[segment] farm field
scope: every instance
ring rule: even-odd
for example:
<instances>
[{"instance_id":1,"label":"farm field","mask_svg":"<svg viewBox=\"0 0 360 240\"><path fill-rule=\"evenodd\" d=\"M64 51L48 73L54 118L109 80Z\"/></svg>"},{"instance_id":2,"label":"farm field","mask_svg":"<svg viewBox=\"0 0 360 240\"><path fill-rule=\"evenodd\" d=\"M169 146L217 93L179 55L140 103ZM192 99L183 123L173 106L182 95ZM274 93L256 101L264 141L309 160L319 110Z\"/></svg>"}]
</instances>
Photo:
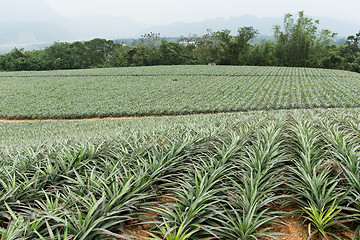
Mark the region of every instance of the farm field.
<instances>
[{"instance_id":1,"label":"farm field","mask_svg":"<svg viewBox=\"0 0 360 240\"><path fill-rule=\"evenodd\" d=\"M347 227L354 231L359 224L359 191L358 186L360 177L359 162L359 109L289 110L148 118L86 121L45 121L0 123L2 135L1 144L1 212L8 212L15 221L12 231L4 232L4 236L25 236L31 239L51 239L51 234L61 236L60 240L73 235L73 239L97 239L112 236L122 239L132 236L152 237L150 233L160 236L171 229L178 234L189 234L189 239L211 238L215 235L224 239L254 239L250 236L271 236L271 231L294 234L285 225L281 228L276 223L290 224L302 230L290 239L307 239L307 228L301 228L304 218L322 223L331 222L323 227L327 235L334 234L340 237L352 235ZM287 215L303 214L303 218L295 220ZM320 215L321 211L330 213L329 219ZM346 222L344 228L334 222L342 220ZM317 225L312 224L312 233L316 234ZM278 213L284 209L288 213Z\"/></svg>"},{"instance_id":2,"label":"farm field","mask_svg":"<svg viewBox=\"0 0 360 240\"><path fill-rule=\"evenodd\" d=\"M162 73L163 81L181 82L179 75L189 78L188 89L202 88L194 75L213 85L225 82L224 87L228 87L222 98L237 102L235 97L253 88L252 103L230 111L240 112L118 119L36 121L0 122L0 239L176 239L264 239L350 239L360 237L360 111L355 102L360 80L359 74L319 69L203 66L168 67L134 68L75 71L1 73L0 81L33 81L41 86L55 80L72 82L60 87L75 94L74 86L87 79L103 78L106 72L109 81L130 78L145 82L155 81ZM76 103L67 116L60 110L57 116L51 103L40 115L17 110L11 114L2 106L3 118L82 118L92 116L100 117L108 115L86 115ZM285 109L264 101L267 97L286 101ZM202 112L200 103L207 104L206 97L197 105L192 103L193 113ZM189 97L178 90L178 106ZM150 112L140 111L122 116L151 115ZM296 95L305 92L310 105ZM241 86L232 96L230 84ZM5 83L5 89L15 88L15 83ZM164 111L155 110L162 114L189 113ZM84 90L82 96L91 96L89 88ZM151 111L163 105L148 105ZM290 93L277 96L288 87ZM88 105L96 104L97 98L92 98ZM128 91L135 88L128 82ZM34 87L42 97L40 87ZM10 96L10 90L5 90L5 96ZM199 90L199 94L209 92Z\"/></svg>"},{"instance_id":3,"label":"farm field","mask_svg":"<svg viewBox=\"0 0 360 240\"><path fill-rule=\"evenodd\" d=\"M15 119L77 118L120 116L173 115L195 113L208 113L279 109L325 108L343 107L352 108L360 106L360 74L336 70L296 68L266 67L205 66L156 66L150 67L57 71L49 72L22 72L0 73L0 118Z\"/></svg>"}]
</instances>

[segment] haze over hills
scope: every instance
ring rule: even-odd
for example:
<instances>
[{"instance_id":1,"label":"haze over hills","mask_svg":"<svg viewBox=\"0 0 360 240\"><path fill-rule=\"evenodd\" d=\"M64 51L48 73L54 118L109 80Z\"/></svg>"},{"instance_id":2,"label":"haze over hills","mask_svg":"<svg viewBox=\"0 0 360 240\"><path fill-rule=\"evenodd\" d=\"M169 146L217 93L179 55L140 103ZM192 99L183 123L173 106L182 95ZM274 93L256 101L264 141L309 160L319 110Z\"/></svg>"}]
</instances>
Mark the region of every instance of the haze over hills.
<instances>
[{"instance_id":1,"label":"haze over hills","mask_svg":"<svg viewBox=\"0 0 360 240\"><path fill-rule=\"evenodd\" d=\"M235 35L239 27L248 26L252 26L259 31L260 35L273 35L273 26L278 24L282 27L283 20L283 16L272 18L260 18L250 15L242 15L244 16L231 17L227 19L221 18L208 19L200 22L189 23L179 22L164 26L156 26L149 28L144 32L153 32L160 33L165 36L186 36L191 33L200 35L206 33L207 29L211 29L215 31L226 29L231 30ZM354 34L360 31L360 23L354 23L336 19L323 17L314 17L313 19L320 19L319 29L329 29L330 31L338 33L338 36L346 37Z\"/></svg>"},{"instance_id":2,"label":"haze over hills","mask_svg":"<svg viewBox=\"0 0 360 240\"><path fill-rule=\"evenodd\" d=\"M254 16L248 15L226 18L214 18L198 22L186 23L186 19L182 22L178 22L167 25L159 26L150 26L127 17L95 16L87 16L72 18L68 18L60 15L43 0L35 0L31 1L23 0L14 1L0 0L1 7L0 22L0 45L17 46L28 44L51 43L55 41L63 41L88 40L96 37L109 39L126 38L137 38L146 33L152 32L159 33L163 36L172 37L187 36L191 34L203 35L209 29L215 31L225 29L230 29L234 35L238 28L244 26L252 26L256 29L263 35L273 35L272 27L276 24L282 24L283 16L275 18L259 18ZM322 17L323 18L315 18L320 20L320 28L325 28L338 33L338 36L346 36L354 34L360 30L360 24ZM28 9L36 9L36 11L28 11Z\"/></svg>"},{"instance_id":3,"label":"haze over hills","mask_svg":"<svg viewBox=\"0 0 360 240\"><path fill-rule=\"evenodd\" d=\"M23 0L14 1L0 0L0 3L2 7L0 17L0 44L23 44L60 41L85 40L97 37L107 38L130 37L135 36L137 32L147 27L147 25L139 23L133 19L104 16L88 16L73 18L67 18L60 15L54 10L43 0L35 0L31 1ZM26 9L36 9L36 11L29 11Z\"/></svg>"},{"instance_id":4,"label":"haze over hills","mask_svg":"<svg viewBox=\"0 0 360 240\"><path fill-rule=\"evenodd\" d=\"M182 22L178 22L165 26L155 26L147 30L147 32L151 31L160 33L165 36L186 36L190 34L194 34L201 35L206 33L208 28L215 31L226 29L232 30L232 34L236 34L239 27L248 26L252 26L256 29L263 35L272 35L273 33L272 29L275 24L280 24L282 21L282 17L274 18L259 18L254 16L248 15L242 15L244 16L232 17L227 19L223 18L217 18L209 19L199 22L188 23Z\"/></svg>"}]
</instances>

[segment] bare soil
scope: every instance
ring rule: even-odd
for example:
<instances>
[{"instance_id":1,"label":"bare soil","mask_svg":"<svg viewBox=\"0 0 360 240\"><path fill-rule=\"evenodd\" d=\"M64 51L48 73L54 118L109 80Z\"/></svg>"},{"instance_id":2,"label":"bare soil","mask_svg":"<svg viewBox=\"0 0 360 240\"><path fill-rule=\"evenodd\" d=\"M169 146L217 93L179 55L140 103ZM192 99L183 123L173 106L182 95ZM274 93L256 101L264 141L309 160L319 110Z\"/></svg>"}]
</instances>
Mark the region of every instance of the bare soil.
<instances>
[{"instance_id":1,"label":"bare soil","mask_svg":"<svg viewBox=\"0 0 360 240\"><path fill-rule=\"evenodd\" d=\"M5 118L0 119L0 122L30 122L49 121L92 121L106 119L126 119L145 118L164 117L169 117L169 115L149 115L147 116L136 116L118 117L101 117L87 118L83 118L65 119L58 119L54 118L42 119L3 119Z\"/></svg>"},{"instance_id":2,"label":"bare soil","mask_svg":"<svg viewBox=\"0 0 360 240\"><path fill-rule=\"evenodd\" d=\"M270 227L272 228L271 232L278 232L286 235L276 235L277 238L281 240L307 240L309 236L308 231L308 225L301 216L294 214L295 206L288 206L284 208L277 206L271 210L282 212L280 218L282 220L281 224L271 225ZM130 236L136 239L145 240L151 237L148 233L153 225L149 224L144 224L146 225L138 226L140 225L129 226L128 230L134 232ZM351 240L354 234L350 231L344 231L337 235L338 239L345 240ZM163 203L174 201L170 193L167 197L159 197L160 202ZM262 240L274 240L274 238L270 237L266 237ZM152 213L148 213L152 217L156 218L157 214ZM331 237L327 240L337 240L335 237ZM320 240L318 236L311 239L314 240Z\"/></svg>"}]
</instances>

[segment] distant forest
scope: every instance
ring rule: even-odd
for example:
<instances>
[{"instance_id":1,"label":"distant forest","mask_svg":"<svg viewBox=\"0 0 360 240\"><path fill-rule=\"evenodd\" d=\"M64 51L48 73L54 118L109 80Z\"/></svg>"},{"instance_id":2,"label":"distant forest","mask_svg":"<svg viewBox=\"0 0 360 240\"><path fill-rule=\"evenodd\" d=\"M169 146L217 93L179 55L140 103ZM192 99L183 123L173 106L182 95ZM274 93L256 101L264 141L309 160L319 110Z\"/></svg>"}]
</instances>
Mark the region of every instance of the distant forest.
<instances>
[{"instance_id":1,"label":"distant forest","mask_svg":"<svg viewBox=\"0 0 360 240\"><path fill-rule=\"evenodd\" d=\"M282 66L297 67L306 67L340 69L360 72L360 32L348 37L345 43L339 45L334 43L335 34L328 30L318 31L319 21L306 17L303 12L299 12L296 18L290 14L285 15L283 26L278 25L274 26L274 33L273 40L265 40L261 42L250 42L260 33L252 27L240 27L236 35L231 35L231 31L226 29L214 32L210 30L204 36L182 37L176 42L163 40L158 33L151 33L143 35L134 46L113 41L97 38L89 41L79 42L56 42L43 50L26 51L16 48L6 54L0 55L0 71L21 71L26 70L35 71L42 70L75 69L134 66L208 64L229 65Z\"/></svg>"}]
</instances>

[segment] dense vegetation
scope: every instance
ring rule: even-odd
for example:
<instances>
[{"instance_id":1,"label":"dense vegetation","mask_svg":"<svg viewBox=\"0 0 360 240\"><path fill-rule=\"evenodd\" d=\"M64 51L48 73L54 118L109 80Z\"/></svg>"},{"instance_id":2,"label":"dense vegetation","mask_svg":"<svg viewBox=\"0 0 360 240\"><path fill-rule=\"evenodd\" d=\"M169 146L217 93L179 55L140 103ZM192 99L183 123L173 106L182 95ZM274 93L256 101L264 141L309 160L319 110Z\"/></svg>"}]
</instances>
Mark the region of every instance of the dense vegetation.
<instances>
[{"instance_id":1,"label":"dense vegetation","mask_svg":"<svg viewBox=\"0 0 360 240\"><path fill-rule=\"evenodd\" d=\"M273 109L359 107L360 99L360 74L345 71L303 68L236 66L154 66L148 67L99 69L43 72L22 72L0 73L1 92L0 99L0 117L12 119L55 118L74 118L124 116L162 115L243 111Z\"/></svg>"},{"instance_id":2,"label":"dense vegetation","mask_svg":"<svg viewBox=\"0 0 360 240\"><path fill-rule=\"evenodd\" d=\"M223 239L259 239L263 236L276 235L271 228L280 221L282 205L293 205L292 209L303 215L310 227L310 236L323 238L341 234L348 229L359 230L359 163L359 109L339 110L296 110L240 113L139 119L105 120L89 122L42 122L0 123L6 130L1 143L0 200L1 211L0 227L1 239L107 239L112 238L129 239L129 234L148 236L152 235L152 239L199 239L219 237ZM8 142L14 144L19 135L23 135L21 146L10 150ZM120 131L100 131L104 138L99 138L97 130L107 128ZM79 126L86 139L77 132ZM69 142L67 135L77 136ZM31 134L40 131L40 136Z\"/></svg>"},{"instance_id":3,"label":"dense vegetation","mask_svg":"<svg viewBox=\"0 0 360 240\"><path fill-rule=\"evenodd\" d=\"M257 30L251 27L240 27L237 34L233 36L229 30L223 30L215 32L210 31L202 37L190 37L181 39L181 43L162 41L159 34L146 34L140 39L140 43L133 47L123 46L110 40L94 39L90 41L69 43L65 42L57 42L44 50L26 52L20 49L15 49L9 53L0 56L0 70L8 71L33 70L76 69L109 67L164 65L186 65L214 63L224 65L248 65L269 66L316 67L348 70L360 72L360 51L359 44L360 32L355 35L348 37L346 43L339 46L332 43L335 34L327 30L318 30L318 22L304 16L303 12L299 12L299 16L295 19L290 13L284 17L284 26L274 26L274 42L266 41L254 45L249 42L258 34Z\"/></svg>"},{"instance_id":4,"label":"dense vegetation","mask_svg":"<svg viewBox=\"0 0 360 240\"><path fill-rule=\"evenodd\" d=\"M302 66L320 67L328 59L326 67L355 70L359 55L358 36L348 39L348 44L341 46L328 45L332 34L325 31L318 35L315 23L301 14L296 23L289 14L285 18L287 28L275 27L276 43L266 42L262 45L252 45L248 42L257 32L252 28L240 28L238 36L231 36L227 30L208 34L193 44L162 43L156 46L158 35L146 35L143 43L130 49L105 40L96 39L89 42L57 43L43 51L25 52L17 50L0 57L0 66L9 66L5 70L34 70L163 64L188 64L214 62L226 65L253 64L254 55L265 61L261 65L298 66L294 67L254 66L164 66L76 70L0 72L0 118L16 119L73 118L126 116L193 114L180 116L116 119L6 122L0 119L0 238L4 240L23 239L59 240L128 239L146 237L157 240L216 239L244 240L267 239L281 235L276 231L286 215L282 210L291 211L307 229L306 239L330 239L334 237L360 237L360 74L348 71L307 68ZM225 113L193 115L197 113L210 113L229 112ZM150 51L149 56L141 51Z\"/></svg>"}]
</instances>

